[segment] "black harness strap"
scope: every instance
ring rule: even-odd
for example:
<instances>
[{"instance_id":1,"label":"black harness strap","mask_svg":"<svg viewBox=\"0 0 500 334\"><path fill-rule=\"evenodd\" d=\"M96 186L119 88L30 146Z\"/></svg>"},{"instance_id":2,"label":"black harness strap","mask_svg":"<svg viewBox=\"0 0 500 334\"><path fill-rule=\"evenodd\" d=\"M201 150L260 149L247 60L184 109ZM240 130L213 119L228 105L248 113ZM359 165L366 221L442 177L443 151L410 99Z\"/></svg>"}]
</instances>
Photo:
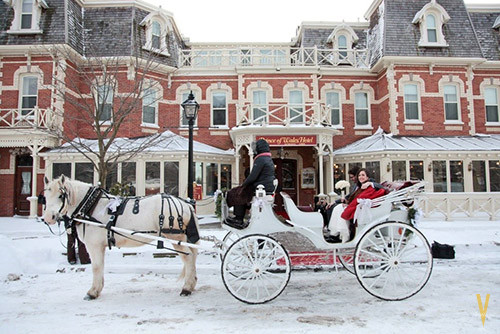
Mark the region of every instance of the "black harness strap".
<instances>
[{"instance_id":1,"label":"black harness strap","mask_svg":"<svg viewBox=\"0 0 500 334\"><path fill-rule=\"evenodd\" d=\"M114 212L112 211L108 207L108 214L110 214L110 217L106 226L107 232L108 248L111 249L113 245L114 246L116 245L116 241L114 236L115 232L112 229L112 227L116 226L116 221L117 223L118 216L122 215L128 202L129 198L119 198L123 201L119 205Z\"/></svg>"}]
</instances>

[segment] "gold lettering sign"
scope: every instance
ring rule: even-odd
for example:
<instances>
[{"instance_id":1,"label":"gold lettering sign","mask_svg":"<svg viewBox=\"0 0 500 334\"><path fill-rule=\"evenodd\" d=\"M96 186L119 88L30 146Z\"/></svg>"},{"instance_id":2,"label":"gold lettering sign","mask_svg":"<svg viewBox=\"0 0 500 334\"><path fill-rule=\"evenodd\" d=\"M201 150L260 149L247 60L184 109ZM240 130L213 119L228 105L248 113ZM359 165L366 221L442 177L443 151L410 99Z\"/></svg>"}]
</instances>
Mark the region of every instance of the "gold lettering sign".
<instances>
[{"instance_id":1,"label":"gold lettering sign","mask_svg":"<svg viewBox=\"0 0 500 334\"><path fill-rule=\"evenodd\" d=\"M301 136L299 135L292 136L257 136L256 139L264 139L268 142L270 146L312 146L316 145L316 136L312 135Z\"/></svg>"}]
</instances>

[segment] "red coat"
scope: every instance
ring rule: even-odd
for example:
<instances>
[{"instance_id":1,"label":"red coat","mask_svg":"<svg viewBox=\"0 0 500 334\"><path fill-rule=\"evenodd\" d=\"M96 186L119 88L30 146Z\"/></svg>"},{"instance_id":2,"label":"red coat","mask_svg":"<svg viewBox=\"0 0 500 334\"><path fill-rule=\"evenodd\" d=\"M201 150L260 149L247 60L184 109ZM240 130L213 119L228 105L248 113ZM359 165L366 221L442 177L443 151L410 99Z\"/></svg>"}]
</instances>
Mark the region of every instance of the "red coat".
<instances>
[{"instance_id":1,"label":"red coat","mask_svg":"<svg viewBox=\"0 0 500 334\"><path fill-rule=\"evenodd\" d=\"M358 201L356 200L361 199L373 199L382 196L386 194L386 190L382 188L383 189L376 190L372 187L371 186L364 190L352 201L348 205L344 210L341 216L342 218L346 220L350 220L354 218L354 215L357 207Z\"/></svg>"}]
</instances>

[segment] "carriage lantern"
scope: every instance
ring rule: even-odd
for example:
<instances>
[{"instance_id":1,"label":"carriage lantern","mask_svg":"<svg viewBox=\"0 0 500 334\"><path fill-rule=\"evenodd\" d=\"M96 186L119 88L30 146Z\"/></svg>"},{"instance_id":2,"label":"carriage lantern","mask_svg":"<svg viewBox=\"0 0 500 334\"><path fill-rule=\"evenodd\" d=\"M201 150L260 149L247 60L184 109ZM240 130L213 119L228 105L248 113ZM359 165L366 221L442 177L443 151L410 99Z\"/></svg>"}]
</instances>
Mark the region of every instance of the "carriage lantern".
<instances>
[{"instance_id":1,"label":"carriage lantern","mask_svg":"<svg viewBox=\"0 0 500 334\"><path fill-rule=\"evenodd\" d=\"M188 161L188 197L193 201L193 183L194 179L193 174L193 128L194 122L197 116L197 113L200 107L191 91L188 97L181 105L183 109L184 113L184 117L188 119L189 133L189 138Z\"/></svg>"}]
</instances>

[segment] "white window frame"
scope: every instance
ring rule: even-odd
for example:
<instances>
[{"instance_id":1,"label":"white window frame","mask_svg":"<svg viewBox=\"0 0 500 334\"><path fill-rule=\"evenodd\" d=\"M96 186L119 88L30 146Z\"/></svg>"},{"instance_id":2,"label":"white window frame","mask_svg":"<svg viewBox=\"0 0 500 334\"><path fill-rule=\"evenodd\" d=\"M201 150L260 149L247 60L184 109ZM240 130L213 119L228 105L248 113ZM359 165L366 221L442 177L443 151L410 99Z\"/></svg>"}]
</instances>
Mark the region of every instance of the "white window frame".
<instances>
[{"instance_id":1,"label":"white window frame","mask_svg":"<svg viewBox=\"0 0 500 334\"><path fill-rule=\"evenodd\" d=\"M451 83L447 84L443 84L443 98L444 112L444 116L445 124L463 124L461 117L460 95L460 87L456 84ZM447 104L451 104L454 102L447 102L446 99L446 87L454 87L456 100L454 104L456 104L457 110L457 119L455 120L447 119L446 110L446 106Z\"/></svg>"},{"instance_id":2,"label":"white window frame","mask_svg":"<svg viewBox=\"0 0 500 334\"><path fill-rule=\"evenodd\" d=\"M302 89L290 89L288 92L289 103L288 104L288 122L291 124L304 124L305 122L305 110L304 95L304 90ZM294 93L296 92L300 93L301 102L299 103L292 103L291 101L292 93ZM292 111L297 113L298 114L302 113L301 117L296 117L295 120L292 120ZM301 110L301 112L298 112L294 109Z\"/></svg>"},{"instance_id":3,"label":"white window frame","mask_svg":"<svg viewBox=\"0 0 500 334\"><path fill-rule=\"evenodd\" d=\"M354 92L354 113L355 129L372 129L371 116L370 92L368 91L362 90L358 90ZM359 108L356 104L356 95L361 93L366 95L367 107L366 106L367 115L367 119L368 123L366 124L358 124L357 113L358 110L365 110L365 108Z\"/></svg>"},{"instance_id":4,"label":"white window frame","mask_svg":"<svg viewBox=\"0 0 500 334\"><path fill-rule=\"evenodd\" d=\"M417 123L421 124L422 122L421 96L420 89L420 85L416 82L407 82L403 84L403 88L404 118L405 119L404 123ZM416 103L418 110L417 108L418 115L417 119L408 119L407 116L407 112L406 103ZM413 100L408 101L407 99L406 92L406 87L411 85L416 87L417 93L417 97L416 101L411 101Z\"/></svg>"},{"instance_id":5,"label":"white window frame","mask_svg":"<svg viewBox=\"0 0 500 334\"><path fill-rule=\"evenodd\" d=\"M157 53L166 56L170 56L167 47L168 47L166 39L170 28L168 18L163 15L163 14L155 12L150 14L144 18L140 24L141 26L145 26L145 32L146 40L143 49ZM153 26L156 22L160 27L160 48L153 47Z\"/></svg>"},{"instance_id":6,"label":"white window frame","mask_svg":"<svg viewBox=\"0 0 500 334\"><path fill-rule=\"evenodd\" d=\"M341 96L342 98L342 93L338 90L327 90L325 93L325 105L329 106L330 105L330 109L329 120L331 125L336 128L343 128L342 107L342 101ZM329 94L337 94L338 98L338 109L334 109L339 111L338 112L338 116L339 122L338 124L333 124L333 105L332 107L328 102L328 98Z\"/></svg>"},{"instance_id":7,"label":"white window frame","mask_svg":"<svg viewBox=\"0 0 500 334\"><path fill-rule=\"evenodd\" d=\"M215 90L211 92L211 114L210 112L211 118L211 127L227 127L228 125L228 100L227 102L228 96L228 92L224 90ZM225 104L224 108L215 108L214 105L214 95L218 95L216 94L224 94L225 98ZM217 111L222 111L220 110L224 110L224 120L225 120L224 124L214 124L214 112Z\"/></svg>"},{"instance_id":8,"label":"white window frame","mask_svg":"<svg viewBox=\"0 0 500 334\"><path fill-rule=\"evenodd\" d=\"M336 63L352 63L354 59L353 58L354 56L352 52L354 44L358 42L359 38L355 32L351 27L344 23L342 23L335 28L332 32L327 39L327 42L332 43L332 46L335 51L335 54L332 60ZM340 38L345 36L346 43L345 48L340 46Z\"/></svg>"},{"instance_id":9,"label":"white window frame","mask_svg":"<svg viewBox=\"0 0 500 334\"><path fill-rule=\"evenodd\" d=\"M115 94L113 93L115 93L112 86L108 84L100 84L102 85L98 85L95 87L96 93L95 91L96 107L96 113L97 113L101 103L100 102L100 88L106 86L110 87L109 88L108 93L106 97L106 104L105 102L103 106L107 105L109 104L111 106L110 117L108 120L102 120L98 119L97 121L101 124L105 125L107 124L111 124L113 121L113 102Z\"/></svg>"},{"instance_id":10,"label":"white window frame","mask_svg":"<svg viewBox=\"0 0 500 334\"><path fill-rule=\"evenodd\" d=\"M23 117L32 118L36 115L33 114L28 116L24 114L23 115L23 110L29 110L27 109L29 108L23 108L23 98L26 97L33 97L33 95L36 99L36 102L33 108L28 111L28 114L33 110L37 108L38 106L38 92L40 88L39 85L39 77L36 75L28 74L24 74L19 77L20 86L19 87L19 98L18 105L19 117ZM33 78L36 80L37 84L37 90L36 95L24 94L24 80L27 78Z\"/></svg>"},{"instance_id":11,"label":"white window frame","mask_svg":"<svg viewBox=\"0 0 500 334\"><path fill-rule=\"evenodd\" d=\"M23 4L25 0L12 0L8 2L14 10L14 17L12 21L11 26L7 33L12 34L40 34L44 32L40 28L40 21L42 13L42 9L48 9L49 7L45 0L33 0L32 3L31 20L31 24L30 28L22 28L22 16L28 12L23 13Z\"/></svg>"},{"instance_id":12,"label":"white window frame","mask_svg":"<svg viewBox=\"0 0 500 334\"><path fill-rule=\"evenodd\" d=\"M419 12L417 12L412 22L414 24L418 24L420 29L420 39L418 43L418 47L448 47L443 31L443 25L449 21L450 17L444 8L435 1L431 1L424 6ZM429 41L428 28L428 20L430 14L435 20L436 42Z\"/></svg>"},{"instance_id":13,"label":"white window frame","mask_svg":"<svg viewBox=\"0 0 500 334\"><path fill-rule=\"evenodd\" d=\"M486 125L496 125L494 126L500 125L500 112L499 91L499 87L493 86L488 86L484 88L484 94L485 114L485 119ZM497 117L499 121L495 122L496 121L488 121L488 117L487 109L488 105L486 99L486 91L491 89L495 91L496 99L496 104L491 104L488 106L495 106L497 109Z\"/></svg>"},{"instance_id":14,"label":"white window frame","mask_svg":"<svg viewBox=\"0 0 500 334\"><path fill-rule=\"evenodd\" d=\"M267 124L268 123L269 115L269 107L268 90L264 89L253 89L251 92L252 102L251 106L251 110L249 110L250 115L249 115L252 122L252 123L256 122L256 118L254 116L254 109L260 109L257 111L261 111L264 112L264 116L261 122L259 123L263 123ZM265 99L265 104L257 104L255 101L255 94L263 91Z\"/></svg>"},{"instance_id":15,"label":"white window frame","mask_svg":"<svg viewBox=\"0 0 500 334\"><path fill-rule=\"evenodd\" d=\"M157 127L158 129L158 98L159 90L151 87L147 87L143 89L142 104L141 126L152 127ZM150 107L154 108L154 119L155 117L154 123L145 122L144 117L144 108L146 107ZM145 102L145 98L148 93L149 90L154 91L154 100L150 103L146 105Z\"/></svg>"}]
</instances>

